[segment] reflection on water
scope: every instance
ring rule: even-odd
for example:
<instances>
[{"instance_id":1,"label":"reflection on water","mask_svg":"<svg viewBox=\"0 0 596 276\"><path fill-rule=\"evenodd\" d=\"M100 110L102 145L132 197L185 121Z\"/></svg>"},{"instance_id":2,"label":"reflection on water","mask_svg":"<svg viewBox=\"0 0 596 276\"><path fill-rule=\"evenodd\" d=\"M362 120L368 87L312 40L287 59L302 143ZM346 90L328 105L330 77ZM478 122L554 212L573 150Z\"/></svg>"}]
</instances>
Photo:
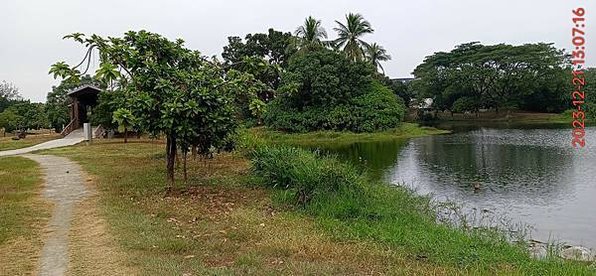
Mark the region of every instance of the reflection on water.
<instances>
[{"instance_id":1,"label":"reflection on water","mask_svg":"<svg viewBox=\"0 0 596 276\"><path fill-rule=\"evenodd\" d=\"M424 194L431 193L440 199L447 199L463 203L470 208L475 207L506 215L515 220L534 226L533 237L542 240L556 240L596 247L596 181L596 147L588 138L596 136L596 128L586 129L588 139L586 148L579 150L571 147L570 129L540 126L540 128L483 128L454 134L393 141L359 143L327 149L353 162L364 165L377 176L386 178L393 183L406 183Z\"/></svg>"}]
</instances>

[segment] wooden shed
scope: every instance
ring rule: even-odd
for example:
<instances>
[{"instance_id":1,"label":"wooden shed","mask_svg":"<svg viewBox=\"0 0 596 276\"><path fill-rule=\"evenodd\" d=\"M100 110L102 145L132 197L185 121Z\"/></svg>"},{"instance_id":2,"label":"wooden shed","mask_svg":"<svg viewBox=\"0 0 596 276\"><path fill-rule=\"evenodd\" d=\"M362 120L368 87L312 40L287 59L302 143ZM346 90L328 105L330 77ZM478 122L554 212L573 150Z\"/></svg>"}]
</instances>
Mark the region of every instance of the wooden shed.
<instances>
[{"instance_id":1,"label":"wooden shed","mask_svg":"<svg viewBox=\"0 0 596 276\"><path fill-rule=\"evenodd\" d=\"M82 127L84 122L85 123L89 122L89 117L93 109L97 104L98 98L98 94L102 91L98 87L91 85L85 85L74 89L66 94L71 98L71 103L69 106L70 123L65 127L61 134L64 136L68 135L71 132Z\"/></svg>"}]
</instances>

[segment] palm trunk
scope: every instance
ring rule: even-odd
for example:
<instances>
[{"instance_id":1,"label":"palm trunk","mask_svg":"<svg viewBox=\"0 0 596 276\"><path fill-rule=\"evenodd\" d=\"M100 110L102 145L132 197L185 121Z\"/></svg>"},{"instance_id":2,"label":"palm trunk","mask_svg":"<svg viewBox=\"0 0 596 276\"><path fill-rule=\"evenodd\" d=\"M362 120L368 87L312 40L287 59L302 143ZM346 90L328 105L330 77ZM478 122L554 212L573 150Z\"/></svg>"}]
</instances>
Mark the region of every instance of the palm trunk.
<instances>
[{"instance_id":1,"label":"palm trunk","mask_svg":"<svg viewBox=\"0 0 596 276\"><path fill-rule=\"evenodd\" d=\"M124 143L127 143L128 130L126 127L124 130Z\"/></svg>"}]
</instances>

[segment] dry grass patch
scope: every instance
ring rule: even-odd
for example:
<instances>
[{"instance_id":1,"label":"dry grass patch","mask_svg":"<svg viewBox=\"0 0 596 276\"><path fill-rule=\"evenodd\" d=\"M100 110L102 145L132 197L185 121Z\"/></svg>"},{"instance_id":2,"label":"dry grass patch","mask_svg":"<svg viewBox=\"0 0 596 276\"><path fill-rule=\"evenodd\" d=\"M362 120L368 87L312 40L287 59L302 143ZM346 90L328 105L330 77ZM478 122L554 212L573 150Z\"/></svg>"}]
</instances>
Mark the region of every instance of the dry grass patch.
<instances>
[{"instance_id":1,"label":"dry grass patch","mask_svg":"<svg viewBox=\"0 0 596 276\"><path fill-rule=\"evenodd\" d=\"M42 180L39 168L35 162L21 157L0 158L0 275L35 275L37 263L43 243L44 229L50 216L51 204L43 200L40 194L42 187Z\"/></svg>"}]
</instances>

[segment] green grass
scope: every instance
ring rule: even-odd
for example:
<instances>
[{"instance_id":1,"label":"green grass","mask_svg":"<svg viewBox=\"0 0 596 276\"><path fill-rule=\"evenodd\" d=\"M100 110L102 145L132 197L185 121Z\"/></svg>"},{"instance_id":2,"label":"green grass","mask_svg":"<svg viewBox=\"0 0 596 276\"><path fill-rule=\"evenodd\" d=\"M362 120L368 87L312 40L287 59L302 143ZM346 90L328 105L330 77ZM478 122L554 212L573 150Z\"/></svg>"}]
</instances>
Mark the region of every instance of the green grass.
<instances>
[{"instance_id":1,"label":"green grass","mask_svg":"<svg viewBox=\"0 0 596 276\"><path fill-rule=\"evenodd\" d=\"M252 156L256 174L262 179L258 182L267 187L277 189L277 202L283 206L295 209L315 217L318 223L337 239L344 241L373 241L408 253L411 259L421 259L434 264L452 267L474 274L583 275L595 274L596 270L585 265L551 258L547 260L535 260L530 257L524 244L510 244L503 235L490 229L479 229L472 231L436 223L435 211L428 198L418 196L408 189L393 186L368 179L365 175L360 175L357 169L334 158L322 156L304 150L282 146L280 147L260 147L253 152Z\"/></svg>"},{"instance_id":2,"label":"green grass","mask_svg":"<svg viewBox=\"0 0 596 276\"><path fill-rule=\"evenodd\" d=\"M55 149L44 152L68 157L80 163L86 171L92 175L98 189L101 215L107 218L110 231L127 257L126 263L144 275L181 275L188 272L194 275L311 275L315 274L352 275L389 274L397 270L410 275L432 274L439 275L453 275L456 271L451 267L409 260L408 255L373 242L357 241L337 242L332 235L311 217L303 213L272 208L271 196L275 194L270 190L254 186L247 159L237 154L222 154L206 162L199 160L189 162L189 181L185 184L181 183L170 193L166 193L165 176L164 144L160 141L134 141L124 144L119 140L102 140L91 144Z\"/></svg>"},{"instance_id":3,"label":"green grass","mask_svg":"<svg viewBox=\"0 0 596 276\"><path fill-rule=\"evenodd\" d=\"M39 195L42 183L38 166L34 161L20 157L0 158L0 263L2 263L2 271L12 275L23 275L31 272L35 266L35 258L38 254L42 244L41 231L46 220L49 216L46 203L41 200Z\"/></svg>"},{"instance_id":4,"label":"green grass","mask_svg":"<svg viewBox=\"0 0 596 276\"><path fill-rule=\"evenodd\" d=\"M307 151L295 149L280 151L261 145L252 170L248 159L237 153L216 155L215 160L189 162L189 183L179 183L174 190L166 194L164 142L139 140L124 145L120 140L96 141L88 146L82 145L51 150L50 153L69 157L81 164L94 178L100 194L100 208L120 246L127 256L127 264L136 268L142 274L180 275L185 273L226 275L333 274L338 275L389 274L422 275L476 275L489 274L512 275L590 275L596 272L584 264L551 259L542 261L531 259L523 247L507 243L501 236L492 232L469 232L435 223L433 211L428 199L417 196L410 191L370 180L353 167L332 158L313 155ZM262 137L243 138L264 144Z\"/></svg>"},{"instance_id":5,"label":"green grass","mask_svg":"<svg viewBox=\"0 0 596 276\"><path fill-rule=\"evenodd\" d=\"M0 137L0 151L16 149L28 147L48 141L60 138L62 137L58 134L39 134L35 135L27 135L26 138L18 140L12 140L12 137Z\"/></svg>"},{"instance_id":6,"label":"green grass","mask_svg":"<svg viewBox=\"0 0 596 276\"><path fill-rule=\"evenodd\" d=\"M261 144L265 143L274 144L287 144L305 146L323 146L327 144L338 145L342 145L365 141L378 141L398 139L409 138L429 135L444 134L449 133L449 131L437 129L432 127L423 127L413 123L401 123L398 127L386 131L370 133L339 132L329 131L323 131L303 133L288 133L277 131L269 130L265 128L254 128L246 130L243 136L245 144L252 144L256 143Z\"/></svg>"}]
</instances>

